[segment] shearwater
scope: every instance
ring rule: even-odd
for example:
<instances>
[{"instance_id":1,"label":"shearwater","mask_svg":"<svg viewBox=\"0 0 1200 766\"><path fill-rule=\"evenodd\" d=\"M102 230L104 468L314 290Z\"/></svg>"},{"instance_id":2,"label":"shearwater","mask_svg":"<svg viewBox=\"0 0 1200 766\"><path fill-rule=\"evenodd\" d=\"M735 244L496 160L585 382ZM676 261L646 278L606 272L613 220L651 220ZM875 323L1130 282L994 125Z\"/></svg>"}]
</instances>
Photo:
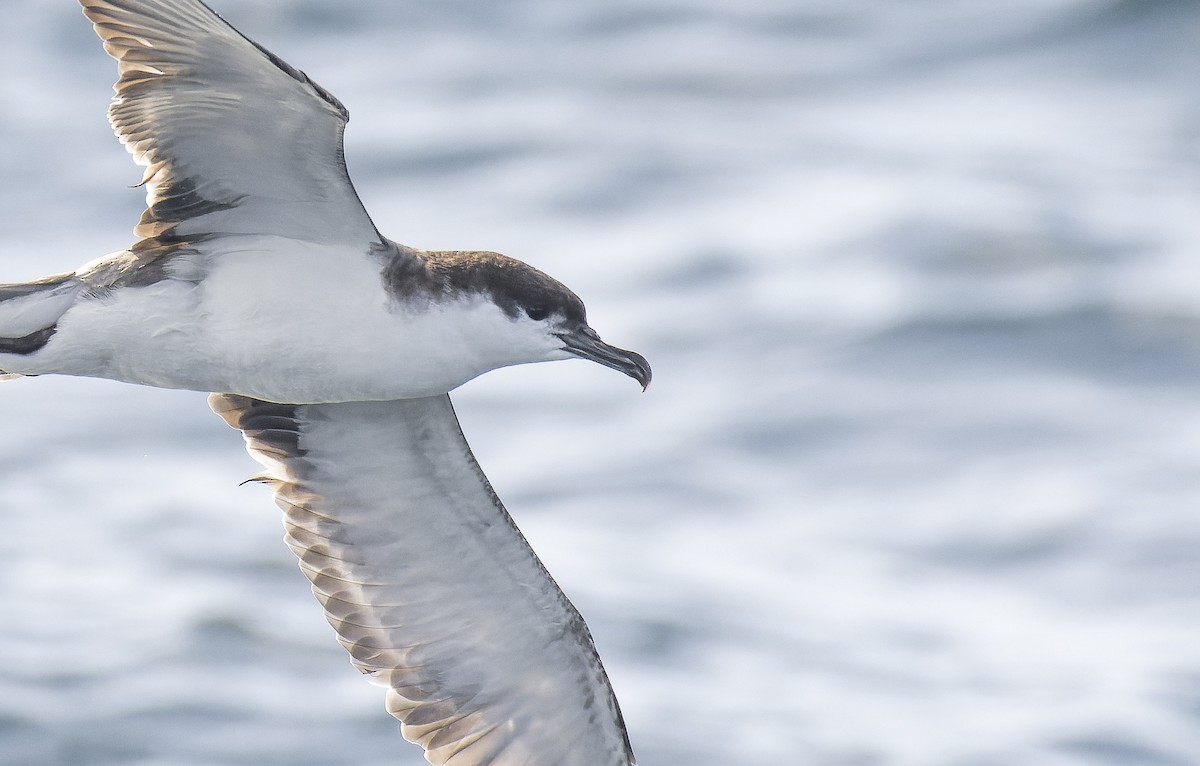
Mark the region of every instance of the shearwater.
<instances>
[{"instance_id":1,"label":"shearwater","mask_svg":"<svg viewBox=\"0 0 1200 766\"><path fill-rule=\"evenodd\" d=\"M396 244L380 235L357 197L343 161L342 135L349 114L337 99L299 71L235 30L199 0L79 0L120 72L108 117L118 137L144 170L147 204L131 248L96 260L74 272L0 287L0 373L7 377L49 374L92 376L154 386L209 391L211 408L242 433L285 514L286 538L354 665L386 688L386 706L431 763L455 766L616 766L635 762L619 709L585 622L540 563L496 496L462 435L447 392L485 371L508 365L573 358L590 359L649 385L651 369L642 356L607 344L587 324L583 302L562 284L522 262L491 252L431 252Z\"/></svg>"}]
</instances>

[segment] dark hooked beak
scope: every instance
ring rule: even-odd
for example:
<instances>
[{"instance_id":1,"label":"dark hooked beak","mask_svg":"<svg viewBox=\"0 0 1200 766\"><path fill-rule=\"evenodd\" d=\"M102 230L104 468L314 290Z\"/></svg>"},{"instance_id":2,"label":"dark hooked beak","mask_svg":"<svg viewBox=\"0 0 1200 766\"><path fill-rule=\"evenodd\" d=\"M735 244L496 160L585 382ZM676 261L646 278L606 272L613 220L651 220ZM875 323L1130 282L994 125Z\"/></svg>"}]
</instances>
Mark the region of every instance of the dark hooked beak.
<instances>
[{"instance_id":1,"label":"dark hooked beak","mask_svg":"<svg viewBox=\"0 0 1200 766\"><path fill-rule=\"evenodd\" d=\"M644 357L634 352L625 350L606 344L592 328L584 325L579 329L571 332L556 333L563 342L565 351L619 371L637 380L645 390L651 381L652 373L649 363Z\"/></svg>"}]
</instances>

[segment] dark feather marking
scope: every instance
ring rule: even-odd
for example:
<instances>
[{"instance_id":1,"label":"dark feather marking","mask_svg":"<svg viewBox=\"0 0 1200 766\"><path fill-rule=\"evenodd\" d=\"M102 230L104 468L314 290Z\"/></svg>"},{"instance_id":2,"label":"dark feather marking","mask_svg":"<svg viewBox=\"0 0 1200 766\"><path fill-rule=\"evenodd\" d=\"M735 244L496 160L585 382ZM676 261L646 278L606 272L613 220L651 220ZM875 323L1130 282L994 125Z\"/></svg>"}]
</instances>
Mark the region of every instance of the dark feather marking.
<instances>
[{"instance_id":1,"label":"dark feather marking","mask_svg":"<svg viewBox=\"0 0 1200 766\"><path fill-rule=\"evenodd\" d=\"M405 301L416 299L437 302L447 300L457 293L472 293L490 298L507 316L517 318L523 311L536 309L547 314L558 314L573 322L586 323L584 303L565 286L544 273L518 260L490 251L417 251L388 241L376 254L386 259L382 275L385 288L398 300Z\"/></svg>"},{"instance_id":2,"label":"dark feather marking","mask_svg":"<svg viewBox=\"0 0 1200 766\"><path fill-rule=\"evenodd\" d=\"M263 447L278 451L287 458L302 457L304 452L300 445L300 435L295 418L297 405L284 405L252 400L253 404L242 412L237 427Z\"/></svg>"},{"instance_id":3,"label":"dark feather marking","mask_svg":"<svg viewBox=\"0 0 1200 766\"><path fill-rule=\"evenodd\" d=\"M288 471L292 474L290 481L302 481L307 473L307 463L303 460L307 452L301 444L300 424L297 419L298 412L303 405L273 403L233 394L222 394L221 409L215 411L232 427L243 431L246 438L254 443L254 448L288 463Z\"/></svg>"},{"instance_id":4,"label":"dark feather marking","mask_svg":"<svg viewBox=\"0 0 1200 766\"><path fill-rule=\"evenodd\" d=\"M181 236L166 233L140 240L127 251L133 258L114 258L86 275L84 280L90 293L95 296L103 296L118 288L129 287L146 287L168 279L183 279L180 275L170 271L168 267L172 260L181 255L197 253L196 245L213 238L217 235L203 234Z\"/></svg>"},{"instance_id":5,"label":"dark feather marking","mask_svg":"<svg viewBox=\"0 0 1200 766\"><path fill-rule=\"evenodd\" d=\"M57 325L52 325L19 338L6 338L0 337L0 352L14 354L27 355L44 347L57 330Z\"/></svg>"},{"instance_id":6,"label":"dark feather marking","mask_svg":"<svg viewBox=\"0 0 1200 766\"><path fill-rule=\"evenodd\" d=\"M114 286L129 286L133 287L148 286L176 276L168 271L167 267L173 258L185 254L194 254L198 252L195 246L214 237L216 235L203 234L191 236L177 236L168 232L157 236L140 240L130 248L130 252L137 256L137 265Z\"/></svg>"},{"instance_id":7,"label":"dark feather marking","mask_svg":"<svg viewBox=\"0 0 1200 766\"><path fill-rule=\"evenodd\" d=\"M164 171L170 175L159 189L152 205L144 211L135 232L150 239L173 234L174 228L185 221L213 213L233 209L245 199L245 195L237 195L225 200L208 199L199 193L196 180L189 177L176 177L169 167Z\"/></svg>"}]
</instances>

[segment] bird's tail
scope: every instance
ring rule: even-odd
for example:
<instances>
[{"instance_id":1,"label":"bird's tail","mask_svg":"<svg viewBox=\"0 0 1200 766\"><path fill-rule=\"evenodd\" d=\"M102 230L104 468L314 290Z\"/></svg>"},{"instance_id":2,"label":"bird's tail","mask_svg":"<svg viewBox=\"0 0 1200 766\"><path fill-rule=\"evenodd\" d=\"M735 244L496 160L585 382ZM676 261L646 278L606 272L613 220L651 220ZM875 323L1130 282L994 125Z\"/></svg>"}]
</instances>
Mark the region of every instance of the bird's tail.
<instances>
[{"instance_id":1,"label":"bird's tail","mask_svg":"<svg viewBox=\"0 0 1200 766\"><path fill-rule=\"evenodd\" d=\"M5 356L22 356L34 353L45 345L57 330L57 323L83 288L83 283L73 274L62 274L24 283L0 284L0 380L20 376L3 369Z\"/></svg>"}]
</instances>

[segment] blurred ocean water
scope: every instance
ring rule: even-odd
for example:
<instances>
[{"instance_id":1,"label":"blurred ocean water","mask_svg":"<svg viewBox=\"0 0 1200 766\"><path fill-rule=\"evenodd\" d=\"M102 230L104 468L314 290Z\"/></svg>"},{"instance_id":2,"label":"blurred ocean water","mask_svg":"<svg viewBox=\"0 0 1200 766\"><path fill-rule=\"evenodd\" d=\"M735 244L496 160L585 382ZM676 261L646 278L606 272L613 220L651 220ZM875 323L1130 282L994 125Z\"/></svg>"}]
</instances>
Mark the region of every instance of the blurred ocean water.
<instances>
[{"instance_id":1,"label":"blurred ocean water","mask_svg":"<svg viewBox=\"0 0 1200 766\"><path fill-rule=\"evenodd\" d=\"M1012 3L755 0L406 1L212 0L228 20L333 91L351 110L347 158L362 197L383 232L412 246L494 248L539 266L579 291L605 338L648 355L656 381L645 396L619 376L580 363L490 372L455 395L468 440L519 524L589 622L618 692L641 764L663 766L757 763L852 766L1049 766L1200 763L1200 99L1200 6L1179 0L1018 0ZM0 764L168 766L423 763L382 710L382 695L351 670L281 539L279 515L262 488L237 486L255 467L200 394L147 390L99 381L38 378L0 384ZM72 1L8 0L0 8L0 280L15 281L62 271L127 245L142 202L137 173L103 120L115 70Z\"/></svg>"}]
</instances>

